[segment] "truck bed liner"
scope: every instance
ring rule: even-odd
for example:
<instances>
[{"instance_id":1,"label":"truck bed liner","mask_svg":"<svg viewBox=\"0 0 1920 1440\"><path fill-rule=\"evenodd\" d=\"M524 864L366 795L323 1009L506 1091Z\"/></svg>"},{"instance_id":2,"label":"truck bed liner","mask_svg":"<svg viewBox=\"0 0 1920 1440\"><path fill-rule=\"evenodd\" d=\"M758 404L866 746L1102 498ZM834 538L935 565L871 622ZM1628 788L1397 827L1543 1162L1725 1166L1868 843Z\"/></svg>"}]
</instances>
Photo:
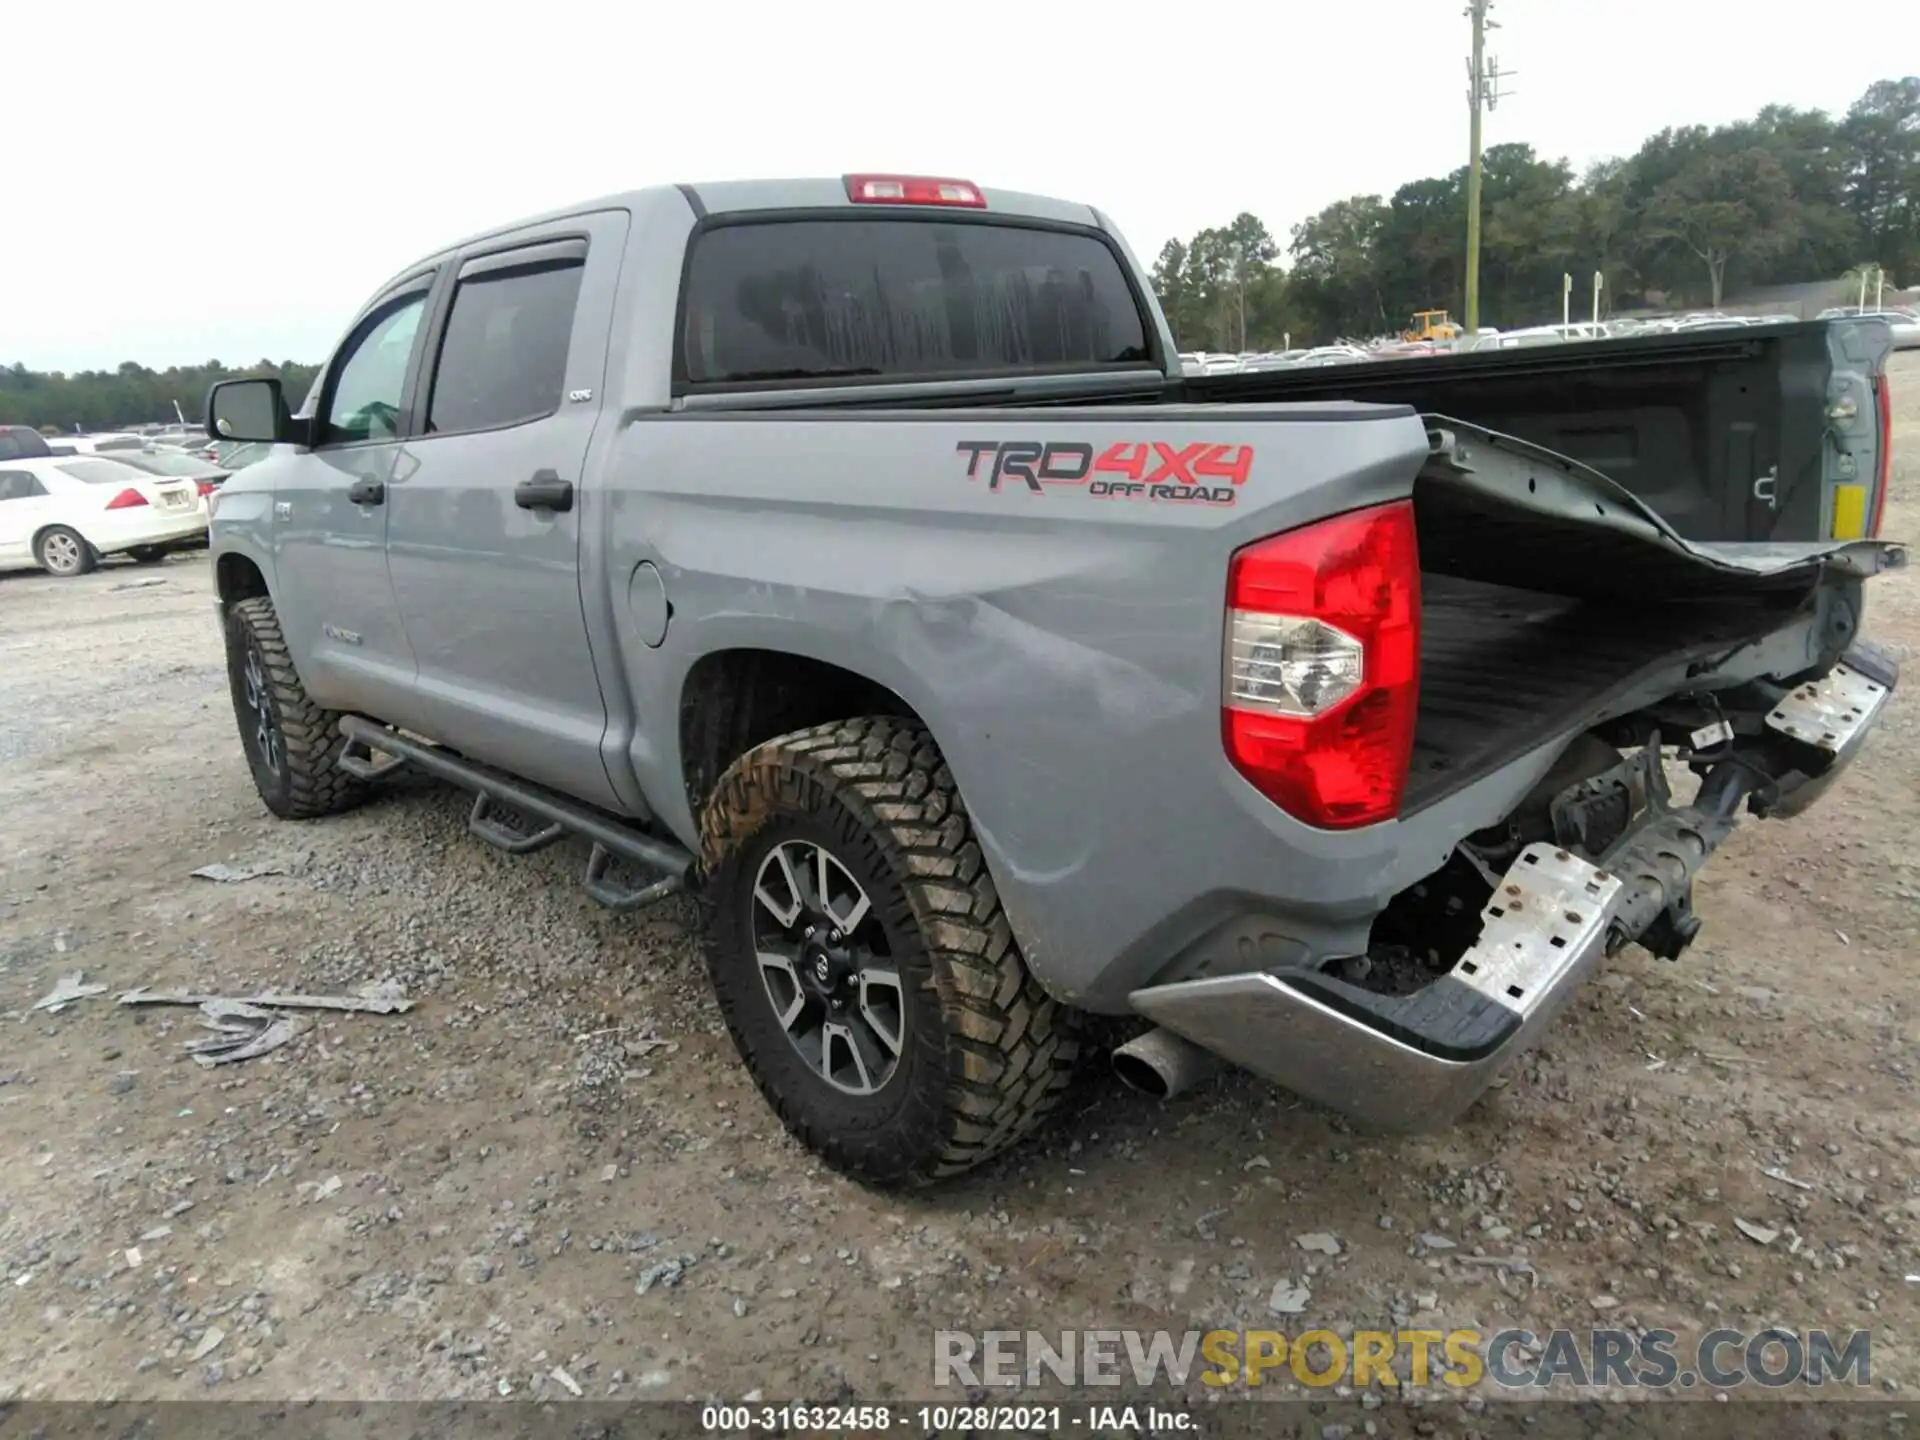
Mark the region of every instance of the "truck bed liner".
<instances>
[{"instance_id":1,"label":"truck bed liner","mask_svg":"<svg viewBox=\"0 0 1920 1440\"><path fill-rule=\"evenodd\" d=\"M1424 575L1419 710L1405 800L1407 814L1425 806L1582 719L1646 671L1671 664L1679 653L1760 636L1779 623L1779 614L1748 598L1644 607L1575 599L1428 573Z\"/></svg>"}]
</instances>

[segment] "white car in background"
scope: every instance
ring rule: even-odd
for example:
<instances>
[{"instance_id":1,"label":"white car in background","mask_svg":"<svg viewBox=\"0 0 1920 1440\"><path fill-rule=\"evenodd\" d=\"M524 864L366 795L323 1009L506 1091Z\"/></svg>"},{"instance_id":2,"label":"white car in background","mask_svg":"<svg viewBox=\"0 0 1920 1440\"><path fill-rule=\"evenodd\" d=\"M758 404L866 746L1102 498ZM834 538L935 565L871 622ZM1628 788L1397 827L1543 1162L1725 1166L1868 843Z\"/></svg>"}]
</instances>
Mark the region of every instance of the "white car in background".
<instances>
[{"instance_id":1,"label":"white car in background","mask_svg":"<svg viewBox=\"0 0 1920 1440\"><path fill-rule=\"evenodd\" d=\"M57 455L80 455L110 453L116 451L136 451L145 448L147 442L137 434L115 432L84 435L53 435L45 437L48 447Z\"/></svg>"},{"instance_id":2,"label":"white car in background","mask_svg":"<svg viewBox=\"0 0 1920 1440\"><path fill-rule=\"evenodd\" d=\"M154 476L102 455L0 461L0 570L36 566L60 578L90 572L104 555L125 553L142 564L162 559L172 549L204 540L209 524L194 481Z\"/></svg>"},{"instance_id":3,"label":"white car in background","mask_svg":"<svg viewBox=\"0 0 1920 1440\"><path fill-rule=\"evenodd\" d=\"M1920 313L1902 308L1888 307L1877 310L1848 306L1821 311L1819 319L1847 318L1881 319L1891 328L1895 350L1920 348Z\"/></svg>"}]
</instances>

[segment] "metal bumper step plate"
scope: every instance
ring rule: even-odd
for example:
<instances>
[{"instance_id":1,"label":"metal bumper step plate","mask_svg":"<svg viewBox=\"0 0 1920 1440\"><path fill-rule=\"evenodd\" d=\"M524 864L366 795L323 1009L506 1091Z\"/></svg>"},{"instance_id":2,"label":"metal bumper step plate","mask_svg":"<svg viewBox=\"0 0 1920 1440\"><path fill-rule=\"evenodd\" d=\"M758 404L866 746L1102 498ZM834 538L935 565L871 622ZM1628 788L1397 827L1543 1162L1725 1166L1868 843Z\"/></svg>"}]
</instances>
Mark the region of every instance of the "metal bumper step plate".
<instances>
[{"instance_id":1,"label":"metal bumper step plate","mask_svg":"<svg viewBox=\"0 0 1920 1440\"><path fill-rule=\"evenodd\" d=\"M1797 687L1768 714L1767 726L1799 741L1836 755L1845 753L1857 737L1870 727L1891 692L1887 686L1841 661L1825 678Z\"/></svg>"},{"instance_id":2,"label":"metal bumper step plate","mask_svg":"<svg viewBox=\"0 0 1920 1440\"><path fill-rule=\"evenodd\" d=\"M1451 975L1463 984L1509 1010L1525 1017L1607 928L1623 885L1619 878L1562 849L1538 844L1527 847L1505 874L1482 913L1483 927L1479 940L1458 960Z\"/></svg>"}]
</instances>

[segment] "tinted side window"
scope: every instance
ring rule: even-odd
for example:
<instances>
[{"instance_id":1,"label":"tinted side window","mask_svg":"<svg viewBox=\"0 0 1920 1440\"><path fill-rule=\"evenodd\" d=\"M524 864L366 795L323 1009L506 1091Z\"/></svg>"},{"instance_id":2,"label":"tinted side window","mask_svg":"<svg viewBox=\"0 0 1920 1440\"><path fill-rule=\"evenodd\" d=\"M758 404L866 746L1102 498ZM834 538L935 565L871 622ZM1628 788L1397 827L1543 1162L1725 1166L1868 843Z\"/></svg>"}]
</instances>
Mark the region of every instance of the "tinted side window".
<instances>
[{"instance_id":1,"label":"tinted side window","mask_svg":"<svg viewBox=\"0 0 1920 1440\"><path fill-rule=\"evenodd\" d=\"M34 498L47 493L43 484L31 472L15 471L0 471L0 501Z\"/></svg>"},{"instance_id":2,"label":"tinted side window","mask_svg":"<svg viewBox=\"0 0 1920 1440\"><path fill-rule=\"evenodd\" d=\"M394 300L364 321L334 366L335 376L324 434L326 444L397 437L400 422L408 363L425 307L426 292L421 291Z\"/></svg>"},{"instance_id":3,"label":"tinted side window","mask_svg":"<svg viewBox=\"0 0 1920 1440\"><path fill-rule=\"evenodd\" d=\"M1145 321L1115 251L1095 236L1020 226L863 217L722 225L696 237L687 272L680 360L685 379L696 384L838 377L917 377L1062 368L1092 369L1149 360Z\"/></svg>"},{"instance_id":4,"label":"tinted side window","mask_svg":"<svg viewBox=\"0 0 1920 1440\"><path fill-rule=\"evenodd\" d=\"M485 272L461 280L455 291L433 380L427 428L431 433L506 427L552 414L561 404L576 303L584 267L578 260L568 260Z\"/></svg>"}]
</instances>

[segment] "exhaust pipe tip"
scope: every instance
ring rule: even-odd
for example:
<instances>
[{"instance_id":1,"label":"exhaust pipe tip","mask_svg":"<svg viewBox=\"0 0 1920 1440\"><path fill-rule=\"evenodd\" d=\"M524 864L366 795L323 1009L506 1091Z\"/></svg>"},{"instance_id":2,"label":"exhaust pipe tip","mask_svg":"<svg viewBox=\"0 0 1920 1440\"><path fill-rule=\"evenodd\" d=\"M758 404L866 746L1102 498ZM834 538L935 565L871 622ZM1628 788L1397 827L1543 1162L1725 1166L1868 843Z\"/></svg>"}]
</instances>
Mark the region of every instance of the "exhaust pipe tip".
<instances>
[{"instance_id":1,"label":"exhaust pipe tip","mask_svg":"<svg viewBox=\"0 0 1920 1440\"><path fill-rule=\"evenodd\" d=\"M1156 1028L1113 1050L1111 1062L1115 1075L1130 1088L1157 1100L1170 1100L1193 1089L1218 1073L1226 1064L1220 1058L1170 1031Z\"/></svg>"}]
</instances>

